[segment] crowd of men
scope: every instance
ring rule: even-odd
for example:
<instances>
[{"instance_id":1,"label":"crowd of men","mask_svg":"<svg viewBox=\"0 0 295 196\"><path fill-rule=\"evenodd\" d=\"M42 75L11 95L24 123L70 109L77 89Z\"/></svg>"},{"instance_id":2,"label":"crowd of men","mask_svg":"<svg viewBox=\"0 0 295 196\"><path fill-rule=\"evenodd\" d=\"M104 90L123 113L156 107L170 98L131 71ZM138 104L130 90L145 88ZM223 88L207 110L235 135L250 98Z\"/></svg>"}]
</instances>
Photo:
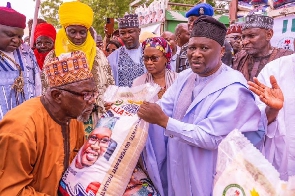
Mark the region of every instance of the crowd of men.
<instances>
[{"instance_id":1,"label":"crowd of men","mask_svg":"<svg viewBox=\"0 0 295 196\"><path fill-rule=\"evenodd\" d=\"M152 181L164 196L212 195L218 145L227 134L235 129L239 130L264 154L266 158L279 172L282 180L286 180L295 173L295 115L294 111L295 105L295 55L293 51L274 47L270 42L273 35L273 18L255 13L247 15L244 23L232 24L228 27L213 18L214 11L211 5L201 2L187 12L188 23L181 23L176 26L175 32L164 31L160 36L166 40L171 50L170 69L178 73L178 76L156 103L144 102L138 110L138 116L148 122L162 127L162 134L167 139L165 145L165 160L160 163L164 167L155 171L146 169L149 176L161 175L160 181ZM104 40L92 27L94 12L89 6L79 1L61 3L59 10L59 22L62 28L57 33L53 26L45 21L40 22L36 27L33 35L34 45L30 47L23 39L26 17L13 9L9 2L6 7L0 7L0 170L0 195L58 195L58 185L62 175L91 131L111 103L104 103L103 94L109 85L132 86L134 80L147 72L146 63L157 63L158 59L152 56L143 58L143 47L138 39L141 33L137 14L127 14L118 20L118 32ZM155 152L164 150L153 146ZM156 143L157 138L150 136Z\"/></svg>"}]
</instances>

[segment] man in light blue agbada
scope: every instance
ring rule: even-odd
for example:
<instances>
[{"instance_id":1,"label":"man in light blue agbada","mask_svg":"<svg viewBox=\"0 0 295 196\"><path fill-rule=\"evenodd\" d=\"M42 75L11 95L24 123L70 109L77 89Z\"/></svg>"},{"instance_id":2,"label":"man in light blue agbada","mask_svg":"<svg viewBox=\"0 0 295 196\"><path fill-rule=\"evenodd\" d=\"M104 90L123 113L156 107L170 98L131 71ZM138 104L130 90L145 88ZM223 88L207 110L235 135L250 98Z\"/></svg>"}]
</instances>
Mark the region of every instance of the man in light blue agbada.
<instances>
[{"instance_id":1,"label":"man in light blue agbada","mask_svg":"<svg viewBox=\"0 0 295 196\"><path fill-rule=\"evenodd\" d=\"M217 149L219 144L226 135L235 129L239 129L255 145L259 145L264 133L258 131L258 126L260 119L260 112L255 103L254 96L247 87L247 83L242 74L232 69L221 62L221 57L224 52L223 45L225 39L226 27L221 23L215 19L209 16L200 16L194 23L188 46L187 56L191 68L181 72L177 79L157 103L152 103L144 102L141 106L138 112L139 117L150 123L157 124L165 128L165 135L169 136L167 151L167 164L168 196L178 196L182 195L189 196L209 196L212 194L214 174L216 169Z\"/></svg>"},{"instance_id":2,"label":"man in light blue agbada","mask_svg":"<svg viewBox=\"0 0 295 196\"><path fill-rule=\"evenodd\" d=\"M140 76L145 72L146 72L145 67L142 60L142 48L139 41L139 36L141 31L139 27L138 15L134 14L130 14L123 17L119 19L119 33L120 37L124 43L124 45L116 50L108 56L108 60L111 66L114 77L116 86L127 86L131 87L134 79Z\"/></svg>"}]
</instances>

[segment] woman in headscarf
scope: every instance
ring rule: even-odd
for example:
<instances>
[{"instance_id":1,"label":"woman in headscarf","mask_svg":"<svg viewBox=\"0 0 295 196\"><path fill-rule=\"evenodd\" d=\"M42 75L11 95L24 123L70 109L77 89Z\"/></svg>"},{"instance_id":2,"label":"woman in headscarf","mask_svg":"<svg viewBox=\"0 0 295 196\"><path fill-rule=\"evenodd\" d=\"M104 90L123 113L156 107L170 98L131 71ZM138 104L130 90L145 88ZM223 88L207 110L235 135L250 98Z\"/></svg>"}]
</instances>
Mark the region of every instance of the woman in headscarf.
<instances>
[{"instance_id":1,"label":"woman in headscarf","mask_svg":"<svg viewBox=\"0 0 295 196\"><path fill-rule=\"evenodd\" d=\"M156 101L162 97L166 90L170 87L177 77L177 73L170 69L170 60L172 55L172 51L168 42L164 38L160 37L152 37L154 38L149 38L142 43L143 53L143 61L147 70L147 72L133 81L133 86L135 86L147 83L158 84L161 88L155 100ZM147 142L142 154L142 165L144 170L146 170L150 178L160 194L161 195L168 195L166 154L167 154L167 138L164 134L164 128L154 124L150 124L149 129Z\"/></svg>"},{"instance_id":2,"label":"woman in headscarf","mask_svg":"<svg viewBox=\"0 0 295 196\"><path fill-rule=\"evenodd\" d=\"M53 49L54 49L54 45L56 37L56 31L53 25L46 23L42 23L37 25L34 34L34 53L36 57L38 64L39 68L42 70L45 58L49 52Z\"/></svg>"},{"instance_id":3,"label":"woman in headscarf","mask_svg":"<svg viewBox=\"0 0 295 196\"><path fill-rule=\"evenodd\" d=\"M98 91L99 95L96 101L95 111L93 111L92 115L88 122L85 122L85 130L86 136L92 131L93 127L104 112L105 110L103 102L103 95L107 87L114 84L114 80L110 66L103 52L96 47L96 44L89 30L93 22L93 10L87 5L81 2L77 1L70 2L63 2L59 8L59 21L62 27L58 32L56 38L55 45L55 49L48 54L45 60L45 63L50 61L53 58L63 53L74 51L83 51L86 55L89 67L92 73L96 83L96 90ZM47 81L46 79L42 82L43 88L43 92L48 88Z\"/></svg>"},{"instance_id":4,"label":"woman in headscarf","mask_svg":"<svg viewBox=\"0 0 295 196\"><path fill-rule=\"evenodd\" d=\"M137 78L133 82L133 86L140 85L146 83L154 83L158 84L161 88L160 93L159 91L158 98L160 99L164 93L171 85L177 77L177 73L171 70L170 62L172 55L172 51L170 46L168 42L164 38L160 37L152 37L154 38L149 38L145 40L142 44L143 52L143 61L148 72L144 74Z\"/></svg>"},{"instance_id":5,"label":"woman in headscarf","mask_svg":"<svg viewBox=\"0 0 295 196\"><path fill-rule=\"evenodd\" d=\"M108 56L113 52L122 46L120 42L114 39L112 39L107 43L106 48L106 56Z\"/></svg>"}]
</instances>

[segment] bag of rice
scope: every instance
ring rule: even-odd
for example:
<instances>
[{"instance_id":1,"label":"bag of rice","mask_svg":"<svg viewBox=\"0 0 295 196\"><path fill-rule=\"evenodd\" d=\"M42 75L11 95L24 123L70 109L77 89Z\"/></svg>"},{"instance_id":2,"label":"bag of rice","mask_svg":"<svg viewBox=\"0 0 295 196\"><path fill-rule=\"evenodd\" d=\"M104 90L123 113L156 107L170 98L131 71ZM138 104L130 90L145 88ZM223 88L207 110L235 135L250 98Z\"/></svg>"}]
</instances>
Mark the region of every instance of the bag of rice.
<instances>
[{"instance_id":1,"label":"bag of rice","mask_svg":"<svg viewBox=\"0 0 295 196\"><path fill-rule=\"evenodd\" d=\"M134 170L147 139L148 133L148 124L137 116L137 111L140 105L144 101L150 101L159 91L160 87L156 85L145 84L134 88L111 86L106 90L104 98L106 102L110 102L114 103L98 122L94 129L89 135L87 140L81 148L71 164L64 174L61 180L59 190L59 195L74 196L93 196L97 195L104 196L111 196L130 195L136 191L137 195L144 195L140 193L147 193L150 195L157 195L156 191L147 177L142 171L138 169ZM125 192L126 187L130 189Z\"/></svg>"},{"instance_id":2,"label":"bag of rice","mask_svg":"<svg viewBox=\"0 0 295 196\"><path fill-rule=\"evenodd\" d=\"M246 196L275 196L284 195L282 190L281 190L283 182L280 180L278 171L267 161L257 148L254 147L246 137L244 137L242 133L237 130L234 130L221 142L218 148L218 157L216 169L216 174L214 182L213 196L229 196L233 195Z\"/></svg>"}]
</instances>

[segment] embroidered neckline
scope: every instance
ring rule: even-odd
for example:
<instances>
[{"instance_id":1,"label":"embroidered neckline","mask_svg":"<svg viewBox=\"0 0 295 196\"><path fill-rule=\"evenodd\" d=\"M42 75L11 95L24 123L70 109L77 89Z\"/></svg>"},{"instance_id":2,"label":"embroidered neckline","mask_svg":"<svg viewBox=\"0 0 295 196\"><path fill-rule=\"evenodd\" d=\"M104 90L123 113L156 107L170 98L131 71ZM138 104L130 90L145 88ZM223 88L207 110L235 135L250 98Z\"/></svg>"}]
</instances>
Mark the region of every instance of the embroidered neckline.
<instances>
[{"instance_id":1,"label":"embroidered neckline","mask_svg":"<svg viewBox=\"0 0 295 196\"><path fill-rule=\"evenodd\" d=\"M19 72L19 76L15 78L13 85L11 87L15 92L16 105L19 105L20 103L20 97L22 97L24 101L25 100L24 87L24 80L22 71L20 65L17 63L10 57L1 51L0 52L0 57L4 60L6 58L12 62L13 63L14 63Z\"/></svg>"}]
</instances>

